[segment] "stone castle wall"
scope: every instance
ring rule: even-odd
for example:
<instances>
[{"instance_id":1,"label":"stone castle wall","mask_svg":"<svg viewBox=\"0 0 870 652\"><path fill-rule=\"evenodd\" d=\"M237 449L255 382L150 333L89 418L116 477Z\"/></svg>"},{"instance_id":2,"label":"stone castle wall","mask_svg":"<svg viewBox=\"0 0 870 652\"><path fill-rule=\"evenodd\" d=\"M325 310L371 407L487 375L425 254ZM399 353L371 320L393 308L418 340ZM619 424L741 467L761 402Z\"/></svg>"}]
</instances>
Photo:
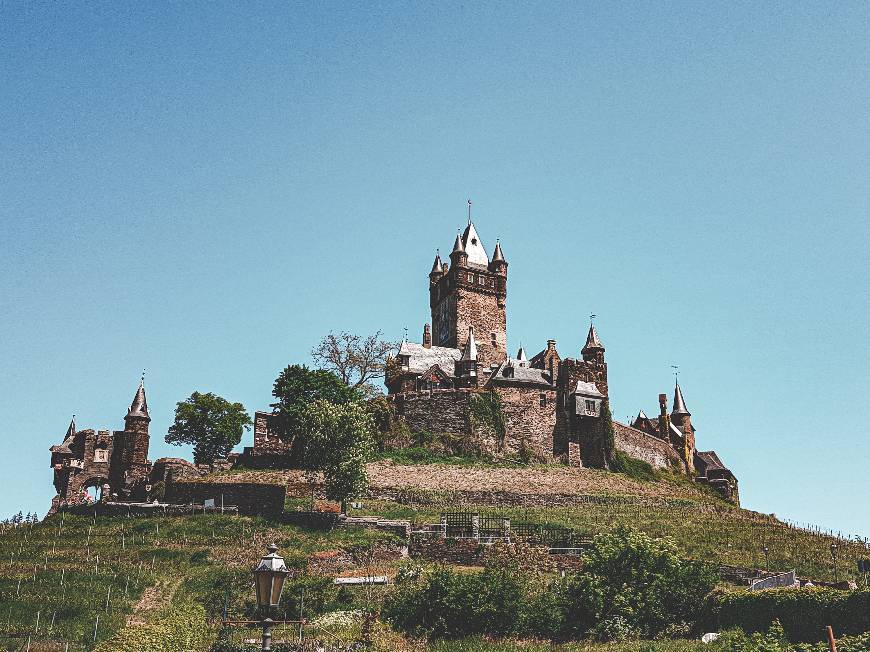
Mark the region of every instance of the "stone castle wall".
<instances>
[{"instance_id":1,"label":"stone castle wall","mask_svg":"<svg viewBox=\"0 0 870 652\"><path fill-rule=\"evenodd\" d=\"M674 468L682 471L685 467L679 455L668 442L618 422L613 421L616 448L626 454L630 456L648 463L655 468L660 469Z\"/></svg>"},{"instance_id":2,"label":"stone castle wall","mask_svg":"<svg viewBox=\"0 0 870 652\"><path fill-rule=\"evenodd\" d=\"M557 425L557 418L555 406L557 395L556 389L542 389L531 387L508 387L500 386L495 390L501 399L506 427L506 435L504 443L504 452L509 455L519 455L523 450L534 459L540 461L552 461L554 456L554 435ZM543 396L545 405L541 407L541 396Z\"/></svg>"}]
</instances>

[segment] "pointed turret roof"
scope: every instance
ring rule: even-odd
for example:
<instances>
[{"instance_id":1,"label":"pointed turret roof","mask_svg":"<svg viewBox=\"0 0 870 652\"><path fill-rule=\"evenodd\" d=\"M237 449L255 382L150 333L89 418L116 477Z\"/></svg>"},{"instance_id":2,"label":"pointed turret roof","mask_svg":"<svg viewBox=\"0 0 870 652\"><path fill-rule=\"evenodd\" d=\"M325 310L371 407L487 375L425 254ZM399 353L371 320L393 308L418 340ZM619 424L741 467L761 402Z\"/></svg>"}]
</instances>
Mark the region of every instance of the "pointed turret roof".
<instances>
[{"instance_id":1,"label":"pointed turret roof","mask_svg":"<svg viewBox=\"0 0 870 652\"><path fill-rule=\"evenodd\" d=\"M144 387L144 382L141 381L127 415L129 417L141 417L150 419L147 404Z\"/></svg>"},{"instance_id":2,"label":"pointed turret roof","mask_svg":"<svg viewBox=\"0 0 870 652\"><path fill-rule=\"evenodd\" d=\"M463 253L465 250L461 237L461 235L457 233L456 239L454 245L451 255L457 253Z\"/></svg>"},{"instance_id":3,"label":"pointed turret roof","mask_svg":"<svg viewBox=\"0 0 870 652\"><path fill-rule=\"evenodd\" d=\"M469 222L461 237L461 243L468 256L468 262L476 265L488 266L489 262L489 258L473 223Z\"/></svg>"},{"instance_id":4,"label":"pointed turret roof","mask_svg":"<svg viewBox=\"0 0 870 652\"><path fill-rule=\"evenodd\" d=\"M64 439L65 440L69 439L74 438L76 434L76 430L75 415L73 415Z\"/></svg>"},{"instance_id":5,"label":"pointed turret roof","mask_svg":"<svg viewBox=\"0 0 870 652\"><path fill-rule=\"evenodd\" d=\"M442 270L442 263L439 252L436 255L430 274L437 273L441 274Z\"/></svg>"},{"instance_id":6,"label":"pointed turret roof","mask_svg":"<svg viewBox=\"0 0 870 652\"><path fill-rule=\"evenodd\" d=\"M677 381L675 384L675 391L672 411L671 416L680 415L686 415L691 416L691 413L687 410L680 386Z\"/></svg>"},{"instance_id":7,"label":"pointed turret roof","mask_svg":"<svg viewBox=\"0 0 870 652\"><path fill-rule=\"evenodd\" d=\"M503 253L500 243L501 242L497 242L492 259L492 262L506 262Z\"/></svg>"},{"instance_id":8,"label":"pointed turret roof","mask_svg":"<svg viewBox=\"0 0 870 652\"><path fill-rule=\"evenodd\" d=\"M604 347L598 335L593 322L590 326L587 336L586 342L583 348L583 351L594 349L599 349L604 350Z\"/></svg>"},{"instance_id":9,"label":"pointed turret roof","mask_svg":"<svg viewBox=\"0 0 870 652\"><path fill-rule=\"evenodd\" d=\"M523 346L521 345L519 349L516 357L516 361L519 362L528 362L525 351Z\"/></svg>"},{"instance_id":10,"label":"pointed turret roof","mask_svg":"<svg viewBox=\"0 0 870 652\"><path fill-rule=\"evenodd\" d=\"M476 343L474 336L474 331L473 326L469 326L469 334L468 339L463 349L461 361L476 361L478 357Z\"/></svg>"}]
</instances>

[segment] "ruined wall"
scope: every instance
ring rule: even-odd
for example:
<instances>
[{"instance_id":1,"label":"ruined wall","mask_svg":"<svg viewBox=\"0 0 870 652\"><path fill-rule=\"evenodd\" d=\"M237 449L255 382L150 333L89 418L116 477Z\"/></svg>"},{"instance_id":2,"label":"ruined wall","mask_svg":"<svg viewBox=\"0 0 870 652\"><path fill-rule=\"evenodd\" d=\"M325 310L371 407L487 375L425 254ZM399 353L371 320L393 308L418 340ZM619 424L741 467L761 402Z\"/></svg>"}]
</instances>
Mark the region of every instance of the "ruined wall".
<instances>
[{"instance_id":1,"label":"ruined wall","mask_svg":"<svg viewBox=\"0 0 870 652\"><path fill-rule=\"evenodd\" d=\"M535 461L552 461L554 454L554 433L557 425L556 408L557 393L555 388L550 389L516 386L499 386L495 390L501 399L506 428L506 435L504 443L504 454L516 455L525 450ZM545 405L541 406L541 395L544 397Z\"/></svg>"},{"instance_id":2,"label":"ruined wall","mask_svg":"<svg viewBox=\"0 0 870 652\"><path fill-rule=\"evenodd\" d=\"M656 468L662 469L671 468L684 471L685 467L680 457L670 444L656 437L625 425L619 422L613 421L616 448L628 455L646 462Z\"/></svg>"}]
</instances>

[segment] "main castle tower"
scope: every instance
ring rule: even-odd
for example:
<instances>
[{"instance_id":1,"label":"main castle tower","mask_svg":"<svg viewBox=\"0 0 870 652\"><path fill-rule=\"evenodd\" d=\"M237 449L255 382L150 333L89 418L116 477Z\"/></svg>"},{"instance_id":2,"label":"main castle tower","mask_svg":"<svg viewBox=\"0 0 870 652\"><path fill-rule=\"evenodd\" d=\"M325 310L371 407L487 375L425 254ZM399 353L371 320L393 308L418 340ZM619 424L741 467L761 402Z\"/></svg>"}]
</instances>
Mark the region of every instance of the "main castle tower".
<instances>
[{"instance_id":1,"label":"main castle tower","mask_svg":"<svg viewBox=\"0 0 870 652\"><path fill-rule=\"evenodd\" d=\"M475 335L478 352L478 363L481 369L504 362L507 358L506 305L507 264L500 245L497 243L491 260L470 218L463 234L457 234L449 264L443 263L440 256L436 255L429 277L430 302L432 325L432 345L463 350L471 328Z\"/></svg>"}]
</instances>

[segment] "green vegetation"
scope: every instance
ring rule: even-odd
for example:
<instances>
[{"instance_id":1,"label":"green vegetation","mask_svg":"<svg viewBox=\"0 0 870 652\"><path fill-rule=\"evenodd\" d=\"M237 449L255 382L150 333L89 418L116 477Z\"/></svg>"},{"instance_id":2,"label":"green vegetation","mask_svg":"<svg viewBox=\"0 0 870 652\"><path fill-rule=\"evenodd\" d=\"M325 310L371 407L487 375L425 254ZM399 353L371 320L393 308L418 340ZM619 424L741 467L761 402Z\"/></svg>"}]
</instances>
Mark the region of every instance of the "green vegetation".
<instances>
[{"instance_id":1,"label":"green vegetation","mask_svg":"<svg viewBox=\"0 0 870 652\"><path fill-rule=\"evenodd\" d=\"M868 555L862 543L847 543L840 540L835 572L829 545L835 540L823 535L793 528L769 516L737 508L699 493L697 501L644 499L628 496L602 496L593 501L579 500L577 506L523 507L463 504L462 510L477 512L484 516L505 516L517 522L546 524L567 527L589 537L625 526L657 538L668 537L675 541L680 555L685 558L713 563L764 569L767 562L762 548L767 547L770 570L784 571L795 569L800 576L825 581L856 579L856 560ZM439 522L441 511L455 511L458 505L453 492L443 491L443 496L411 490L404 503L367 499L364 509L352 510L353 515L380 515L386 518L403 518L419 524Z\"/></svg>"},{"instance_id":2,"label":"green vegetation","mask_svg":"<svg viewBox=\"0 0 870 652\"><path fill-rule=\"evenodd\" d=\"M506 434L506 426L502 403L499 395L494 392L482 392L480 393L470 393L469 398L472 424L475 430L481 427L488 429L495 435L500 445L504 445Z\"/></svg>"},{"instance_id":3,"label":"green vegetation","mask_svg":"<svg viewBox=\"0 0 870 652\"><path fill-rule=\"evenodd\" d=\"M781 589L758 592L726 594L718 597L719 620L723 627L738 627L749 633L762 632L768 629L774 621L779 622L789 640L799 642L816 642L824 636L825 626L830 625L840 634L859 634L870 630L870 590L850 591L819 588L797 591Z\"/></svg>"},{"instance_id":4,"label":"green vegetation","mask_svg":"<svg viewBox=\"0 0 870 652\"><path fill-rule=\"evenodd\" d=\"M309 530L254 518L218 515L139 518L83 517L66 514L52 516L41 523L3 529L0 533L0 650L23 648L29 635L35 650L63 650L66 642L71 652L81 652L99 645L100 652L119 650L163 651L198 650L204 636L213 641L218 629L209 622L222 617L225 608L230 618L242 619L255 616L249 571L267 543L275 540L294 572L282 604L289 614L298 614L302 586L306 586L305 616L312 617L321 611L346 608L330 585L318 594L318 579L308 575L306 559L330 550L353 554L392 539L375 531L348 528L330 532ZM190 648L183 642L171 647L154 647L158 640L180 642L180 629L190 629Z\"/></svg>"},{"instance_id":5,"label":"green vegetation","mask_svg":"<svg viewBox=\"0 0 870 652\"><path fill-rule=\"evenodd\" d=\"M194 463L211 463L215 458L224 458L241 440L243 432L250 429L251 420L242 403L231 403L225 399L212 393L194 392L189 398L182 402L177 403L174 422L164 439L168 443L177 445L186 444L193 445Z\"/></svg>"},{"instance_id":6,"label":"green vegetation","mask_svg":"<svg viewBox=\"0 0 870 652\"><path fill-rule=\"evenodd\" d=\"M616 451L613 455L611 466L611 470L628 476L636 480L643 481L655 481L661 477L652 466L646 462L632 457L621 451Z\"/></svg>"},{"instance_id":7,"label":"green vegetation","mask_svg":"<svg viewBox=\"0 0 870 652\"><path fill-rule=\"evenodd\" d=\"M372 454L372 436L374 428L372 418L361 403L355 401L337 406L324 400L317 400L307 406L298 419L299 433L306 441L303 458L303 468L310 472L322 472L327 499L341 501L342 511L346 511L345 500L362 495L368 484L366 464Z\"/></svg>"},{"instance_id":8,"label":"green vegetation","mask_svg":"<svg viewBox=\"0 0 870 652\"><path fill-rule=\"evenodd\" d=\"M619 640L696 632L704 613L705 598L718 580L717 572L708 565L680 560L673 543L620 529L616 533L599 535L587 553L583 571L563 577L548 578L519 567L516 558L497 557L480 573L461 573L442 567L423 577L413 574L388 596L383 609L384 618L402 630L434 638L453 638L473 634L534 636L556 639L594 638L600 640Z\"/></svg>"}]
</instances>

